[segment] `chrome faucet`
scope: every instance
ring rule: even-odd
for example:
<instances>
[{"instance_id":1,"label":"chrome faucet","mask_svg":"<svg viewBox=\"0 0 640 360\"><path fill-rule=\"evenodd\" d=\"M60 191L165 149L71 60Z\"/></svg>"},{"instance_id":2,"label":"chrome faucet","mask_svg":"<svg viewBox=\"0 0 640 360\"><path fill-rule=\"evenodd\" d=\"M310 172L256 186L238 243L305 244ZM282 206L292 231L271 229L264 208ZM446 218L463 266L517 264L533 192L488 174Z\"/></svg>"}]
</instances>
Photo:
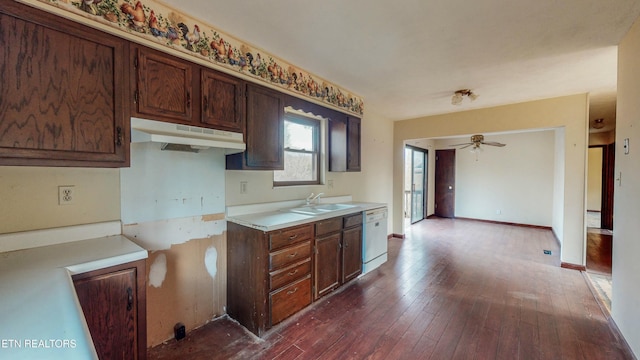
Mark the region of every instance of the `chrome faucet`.
<instances>
[{"instance_id":1,"label":"chrome faucet","mask_svg":"<svg viewBox=\"0 0 640 360\"><path fill-rule=\"evenodd\" d=\"M320 197L325 194L321 192L322 193L319 193L310 199L310 203L314 203L315 201L315 204L318 204L320 200Z\"/></svg>"},{"instance_id":2,"label":"chrome faucet","mask_svg":"<svg viewBox=\"0 0 640 360\"><path fill-rule=\"evenodd\" d=\"M314 197L314 193L312 192L306 199L306 204L307 206L310 205L312 198Z\"/></svg>"},{"instance_id":3,"label":"chrome faucet","mask_svg":"<svg viewBox=\"0 0 640 360\"><path fill-rule=\"evenodd\" d=\"M306 204L307 206L310 205L315 202L315 204L318 204L320 200L320 197L325 194L323 193L319 193L316 195L312 192L306 199Z\"/></svg>"}]
</instances>

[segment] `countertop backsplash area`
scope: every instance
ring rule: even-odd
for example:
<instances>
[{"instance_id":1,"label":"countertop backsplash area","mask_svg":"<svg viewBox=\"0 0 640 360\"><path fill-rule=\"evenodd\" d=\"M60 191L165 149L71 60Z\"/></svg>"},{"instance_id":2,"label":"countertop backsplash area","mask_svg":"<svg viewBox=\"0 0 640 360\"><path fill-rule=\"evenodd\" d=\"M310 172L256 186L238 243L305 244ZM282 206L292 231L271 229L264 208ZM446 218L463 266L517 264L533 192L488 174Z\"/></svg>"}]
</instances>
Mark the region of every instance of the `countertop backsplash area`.
<instances>
[{"instance_id":1,"label":"countertop backsplash area","mask_svg":"<svg viewBox=\"0 0 640 360\"><path fill-rule=\"evenodd\" d=\"M173 337L173 326L179 322L183 323L188 331L201 326L215 317L223 315L226 304L226 244L225 197L225 152L220 149L201 150L197 153L161 150L161 143L131 143L131 167L120 169L122 233L150 252L147 264L147 280L148 346L154 346Z\"/></svg>"}]
</instances>

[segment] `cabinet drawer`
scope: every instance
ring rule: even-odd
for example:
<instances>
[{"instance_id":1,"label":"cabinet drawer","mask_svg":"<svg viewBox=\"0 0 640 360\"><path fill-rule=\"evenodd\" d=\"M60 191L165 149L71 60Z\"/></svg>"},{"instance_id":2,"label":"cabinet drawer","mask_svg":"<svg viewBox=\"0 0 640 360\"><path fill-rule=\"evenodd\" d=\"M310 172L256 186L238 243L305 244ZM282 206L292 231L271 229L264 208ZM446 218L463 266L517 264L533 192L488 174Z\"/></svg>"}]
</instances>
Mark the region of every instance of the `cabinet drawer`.
<instances>
[{"instance_id":1,"label":"cabinet drawer","mask_svg":"<svg viewBox=\"0 0 640 360\"><path fill-rule=\"evenodd\" d=\"M269 271L276 269L298 262L306 258L310 257L311 253L311 241L307 241L300 244L289 247L269 254Z\"/></svg>"},{"instance_id":2,"label":"cabinet drawer","mask_svg":"<svg viewBox=\"0 0 640 360\"><path fill-rule=\"evenodd\" d=\"M362 213L356 213L358 214L349 215L344 217L344 228L347 228L355 226L360 225L363 223L363 217Z\"/></svg>"},{"instance_id":3,"label":"cabinet drawer","mask_svg":"<svg viewBox=\"0 0 640 360\"><path fill-rule=\"evenodd\" d=\"M300 227L290 228L275 232L269 235L269 250L276 250L290 245L296 243L306 240L310 240L313 235L313 225L309 224Z\"/></svg>"},{"instance_id":4,"label":"cabinet drawer","mask_svg":"<svg viewBox=\"0 0 640 360\"><path fill-rule=\"evenodd\" d=\"M301 263L294 264L286 268L270 273L270 289L274 290L281 287L306 275L309 275L311 271L311 260L312 259L308 258Z\"/></svg>"},{"instance_id":5,"label":"cabinet drawer","mask_svg":"<svg viewBox=\"0 0 640 360\"><path fill-rule=\"evenodd\" d=\"M271 325L275 325L305 307L311 303L311 276L307 275L306 277L283 288L270 294L271 320Z\"/></svg>"},{"instance_id":6,"label":"cabinet drawer","mask_svg":"<svg viewBox=\"0 0 640 360\"><path fill-rule=\"evenodd\" d=\"M342 230L342 217L335 217L337 218L332 218L320 221L315 224L316 228L316 237L335 232Z\"/></svg>"}]
</instances>

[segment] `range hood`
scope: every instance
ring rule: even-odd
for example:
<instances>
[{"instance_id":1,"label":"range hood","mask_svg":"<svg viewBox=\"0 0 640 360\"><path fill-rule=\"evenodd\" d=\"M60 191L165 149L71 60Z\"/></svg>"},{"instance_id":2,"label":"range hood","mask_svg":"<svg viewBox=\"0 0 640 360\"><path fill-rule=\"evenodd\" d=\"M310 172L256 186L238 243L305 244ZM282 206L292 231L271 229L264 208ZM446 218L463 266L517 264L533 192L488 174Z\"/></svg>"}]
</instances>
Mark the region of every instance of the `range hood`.
<instances>
[{"instance_id":1,"label":"range hood","mask_svg":"<svg viewBox=\"0 0 640 360\"><path fill-rule=\"evenodd\" d=\"M239 153L245 151L246 146L243 140L243 134L239 133L185 125L163 122L132 117L131 120L131 142L154 142L172 145L183 145L176 148L184 148L186 147L194 149L219 148L225 149L227 154ZM163 145L163 149L167 147L167 145Z\"/></svg>"}]
</instances>

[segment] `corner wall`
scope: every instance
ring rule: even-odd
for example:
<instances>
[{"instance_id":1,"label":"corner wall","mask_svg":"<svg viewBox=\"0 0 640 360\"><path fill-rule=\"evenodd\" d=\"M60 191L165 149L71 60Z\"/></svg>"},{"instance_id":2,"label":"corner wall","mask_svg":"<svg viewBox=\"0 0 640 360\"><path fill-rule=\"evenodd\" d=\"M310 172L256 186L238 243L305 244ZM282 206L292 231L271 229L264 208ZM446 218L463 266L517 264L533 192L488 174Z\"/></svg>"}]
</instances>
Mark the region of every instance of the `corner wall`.
<instances>
[{"instance_id":1,"label":"corner wall","mask_svg":"<svg viewBox=\"0 0 640 360\"><path fill-rule=\"evenodd\" d=\"M218 149L208 149L196 154L172 151L161 151L159 143L131 143L131 167L120 169L123 234L150 252L147 262L147 344L149 348L173 337L175 324L181 322L190 331L225 313L226 299L226 223L224 219L225 200L224 195L225 182L224 175L225 151Z\"/></svg>"},{"instance_id":2,"label":"corner wall","mask_svg":"<svg viewBox=\"0 0 640 360\"><path fill-rule=\"evenodd\" d=\"M640 76L640 21L639 18L619 45L618 66L618 83L616 133L616 148L615 175L622 180L614 185L614 225L612 271L613 282L612 305L612 316L636 356L640 355L640 285L640 260L640 243L638 235L640 231L640 155ZM623 147L624 139L629 139L630 149L629 154L625 154Z\"/></svg>"},{"instance_id":3,"label":"corner wall","mask_svg":"<svg viewBox=\"0 0 640 360\"><path fill-rule=\"evenodd\" d=\"M559 209L558 201L562 201L564 205L562 216L562 229L554 228L563 241L561 261L582 266L585 262L584 252L585 227L584 223L587 138L588 102L587 94L569 96L510 105L434 116L395 122L394 127L394 181L393 196L394 200L393 233L403 234L402 211L403 162L404 140L454 136L486 132L491 133L535 129L547 129L564 128L564 160L563 164L564 178L562 199L554 199L554 209Z\"/></svg>"}]
</instances>

